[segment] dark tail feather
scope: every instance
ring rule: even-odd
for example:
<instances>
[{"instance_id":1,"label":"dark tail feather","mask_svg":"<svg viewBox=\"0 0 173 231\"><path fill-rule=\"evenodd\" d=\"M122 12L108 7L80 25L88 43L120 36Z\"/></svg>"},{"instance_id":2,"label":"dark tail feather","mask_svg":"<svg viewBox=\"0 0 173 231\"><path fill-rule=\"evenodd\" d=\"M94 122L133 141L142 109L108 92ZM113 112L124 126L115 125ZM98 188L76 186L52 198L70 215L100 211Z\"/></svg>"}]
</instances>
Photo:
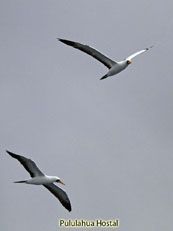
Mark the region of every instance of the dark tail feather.
<instances>
[{"instance_id":1,"label":"dark tail feather","mask_svg":"<svg viewBox=\"0 0 173 231\"><path fill-rule=\"evenodd\" d=\"M22 180L24 181L18 181L12 183L26 183L26 180Z\"/></svg>"},{"instance_id":2,"label":"dark tail feather","mask_svg":"<svg viewBox=\"0 0 173 231\"><path fill-rule=\"evenodd\" d=\"M108 77L107 73L106 75L105 75L101 78L99 79L102 80Z\"/></svg>"}]
</instances>

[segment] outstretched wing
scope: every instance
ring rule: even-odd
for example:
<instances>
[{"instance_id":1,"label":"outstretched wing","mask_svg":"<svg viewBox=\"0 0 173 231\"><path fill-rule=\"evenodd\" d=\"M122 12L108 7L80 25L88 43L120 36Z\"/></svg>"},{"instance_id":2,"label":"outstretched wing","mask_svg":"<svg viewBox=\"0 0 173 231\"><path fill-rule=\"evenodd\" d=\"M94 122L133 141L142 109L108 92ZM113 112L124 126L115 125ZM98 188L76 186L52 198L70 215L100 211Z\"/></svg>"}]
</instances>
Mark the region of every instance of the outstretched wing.
<instances>
[{"instance_id":1,"label":"outstretched wing","mask_svg":"<svg viewBox=\"0 0 173 231\"><path fill-rule=\"evenodd\" d=\"M43 186L49 190L61 203L70 213L71 210L71 204L69 199L65 191L64 191L60 188L52 183L50 184L44 184Z\"/></svg>"},{"instance_id":2,"label":"outstretched wing","mask_svg":"<svg viewBox=\"0 0 173 231\"><path fill-rule=\"evenodd\" d=\"M126 58L126 60L131 60L138 55L143 53L144 52L148 51L149 49L153 47L154 46L150 46L152 47L146 48L135 53Z\"/></svg>"},{"instance_id":3,"label":"outstretched wing","mask_svg":"<svg viewBox=\"0 0 173 231\"><path fill-rule=\"evenodd\" d=\"M27 158L13 153L9 151L6 151L10 156L18 160L29 173L31 177L41 176L45 176L44 175L32 160Z\"/></svg>"},{"instance_id":4,"label":"outstretched wing","mask_svg":"<svg viewBox=\"0 0 173 231\"><path fill-rule=\"evenodd\" d=\"M67 45L71 46L84 52L88 54L89 55L90 55L102 63L108 68L110 69L115 63L116 65L116 62L112 60L95 49L87 45L80 44L80 43L67 40L61 39L58 40L60 41Z\"/></svg>"}]
</instances>

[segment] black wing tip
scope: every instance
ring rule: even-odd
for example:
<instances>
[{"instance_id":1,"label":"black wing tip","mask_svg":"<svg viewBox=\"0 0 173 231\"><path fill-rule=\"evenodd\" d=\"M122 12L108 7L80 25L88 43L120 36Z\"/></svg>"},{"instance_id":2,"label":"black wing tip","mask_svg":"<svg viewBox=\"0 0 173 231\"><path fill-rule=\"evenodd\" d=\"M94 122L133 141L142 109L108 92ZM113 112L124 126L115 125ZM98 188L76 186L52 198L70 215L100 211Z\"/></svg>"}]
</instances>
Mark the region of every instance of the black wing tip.
<instances>
[{"instance_id":1,"label":"black wing tip","mask_svg":"<svg viewBox=\"0 0 173 231\"><path fill-rule=\"evenodd\" d=\"M108 77L109 76L105 75L104 76L99 79L102 80Z\"/></svg>"},{"instance_id":2,"label":"black wing tip","mask_svg":"<svg viewBox=\"0 0 173 231\"><path fill-rule=\"evenodd\" d=\"M72 211L72 208L71 208L71 203L70 203L70 200L68 199L68 197L64 200L59 199L61 203L70 212ZM66 193L65 193L66 194ZM66 196L67 196L67 195Z\"/></svg>"},{"instance_id":3,"label":"black wing tip","mask_svg":"<svg viewBox=\"0 0 173 231\"><path fill-rule=\"evenodd\" d=\"M75 44L76 43L72 41L59 38L57 38L59 41L67 45L74 46Z\"/></svg>"},{"instance_id":4,"label":"black wing tip","mask_svg":"<svg viewBox=\"0 0 173 231\"><path fill-rule=\"evenodd\" d=\"M60 41L64 39L58 38L56 39Z\"/></svg>"},{"instance_id":5,"label":"black wing tip","mask_svg":"<svg viewBox=\"0 0 173 231\"><path fill-rule=\"evenodd\" d=\"M68 211L71 212L72 211L71 204L69 201Z\"/></svg>"},{"instance_id":6,"label":"black wing tip","mask_svg":"<svg viewBox=\"0 0 173 231\"><path fill-rule=\"evenodd\" d=\"M71 206L68 208L67 209L70 213L72 211Z\"/></svg>"},{"instance_id":7,"label":"black wing tip","mask_svg":"<svg viewBox=\"0 0 173 231\"><path fill-rule=\"evenodd\" d=\"M7 150L6 151L7 153L12 156L15 155L15 154Z\"/></svg>"},{"instance_id":8,"label":"black wing tip","mask_svg":"<svg viewBox=\"0 0 173 231\"><path fill-rule=\"evenodd\" d=\"M7 150L5 151L12 157L16 159L18 159L20 156Z\"/></svg>"},{"instance_id":9,"label":"black wing tip","mask_svg":"<svg viewBox=\"0 0 173 231\"><path fill-rule=\"evenodd\" d=\"M68 203L67 204L63 206L70 212L72 211L71 205L72 204Z\"/></svg>"}]
</instances>

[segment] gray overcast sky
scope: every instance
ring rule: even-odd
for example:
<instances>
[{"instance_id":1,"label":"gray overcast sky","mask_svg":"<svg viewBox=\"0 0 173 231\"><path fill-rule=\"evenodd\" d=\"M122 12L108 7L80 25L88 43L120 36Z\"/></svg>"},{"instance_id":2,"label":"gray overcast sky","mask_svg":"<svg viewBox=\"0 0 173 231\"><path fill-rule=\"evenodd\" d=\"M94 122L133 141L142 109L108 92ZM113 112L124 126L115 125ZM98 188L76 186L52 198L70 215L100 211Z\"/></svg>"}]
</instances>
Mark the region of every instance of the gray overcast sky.
<instances>
[{"instance_id":1,"label":"gray overcast sky","mask_svg":"<svg viewBox=\"0 0 173 231\"><path fill-rule=\"evenodd\" d=\"M95 219L99 218L106 219L120 218L120 231L144 231L148 230L157 231L172 231L173 209L173 200L172 196L173 184L172 179L173 173L172 130L173 109L172 105L173 93L172 63L173 37L172 29L173 25L173 1L140 0L123 1L105 0L70 1L64 0L36 0L25 1L21 0L1 0L0 13L1 17L0 24L1 34L0 45L1 49L0 60L1 69L0 88L0 139L1 143L0 180L1 187L0 226L3 231L58 230L58 219ZM13 181L26 179L30 176L20 164L5 153L6 149L33 159L45 174L59 176L67 185L62 188L67 192L72 204L72 212L68 213L52 195L44 187L12 184ZM102 81L98 80L108 71L103 64L83 53L56 41L57 37L73 40L93 46L113 59L118 61L139 50L151 45L155 45L153 49L137 57L129 67L118 75Z\"/></svg>"}]
</instances>

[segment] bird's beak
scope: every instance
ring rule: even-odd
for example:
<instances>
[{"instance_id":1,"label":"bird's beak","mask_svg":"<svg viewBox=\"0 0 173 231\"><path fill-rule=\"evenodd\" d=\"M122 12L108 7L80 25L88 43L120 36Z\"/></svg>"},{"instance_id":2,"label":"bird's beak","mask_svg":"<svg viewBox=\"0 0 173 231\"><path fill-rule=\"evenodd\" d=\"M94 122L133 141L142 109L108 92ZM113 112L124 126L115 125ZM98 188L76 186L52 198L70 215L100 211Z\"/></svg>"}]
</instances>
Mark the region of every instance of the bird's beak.
<instances>
[{"instance_id":1,"label":"bird's beak","mask_svg":"<svg viewBox=\"0 0 173 231\"><path fill-rule=\"evenodd\" d=\"M63 182L60 180L57 182L60 183L64 185L65 185L64 182Z\"/></svg>"},{"instance_id":2,"label":"bird's beak","mask_svg":"<svg viewBox=\"0 0 173 231\"><path fill-rule=\"evenodd\" d=\"M127 63L130 64L133 62L130 60L128 60Z\"/></svg>"}]
</instances>

